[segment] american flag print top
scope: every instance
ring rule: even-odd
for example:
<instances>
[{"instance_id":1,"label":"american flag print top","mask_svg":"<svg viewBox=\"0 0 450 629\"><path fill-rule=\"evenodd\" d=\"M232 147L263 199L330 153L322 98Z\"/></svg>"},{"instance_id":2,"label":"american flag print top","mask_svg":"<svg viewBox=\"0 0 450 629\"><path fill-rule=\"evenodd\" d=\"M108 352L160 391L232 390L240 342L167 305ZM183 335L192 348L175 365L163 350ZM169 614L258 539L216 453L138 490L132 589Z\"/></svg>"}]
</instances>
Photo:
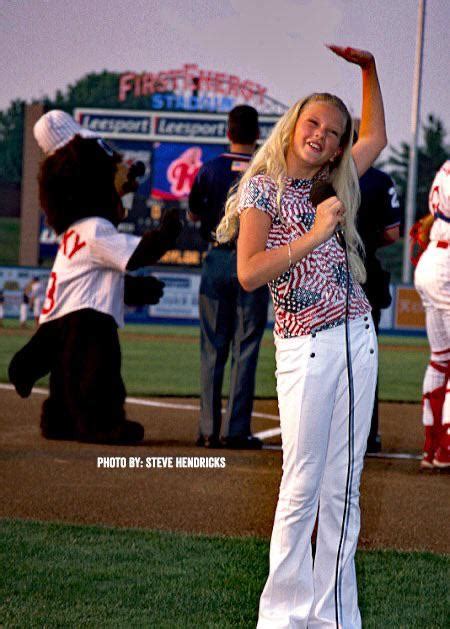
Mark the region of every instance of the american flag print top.
<instances>
[{"instance_id":1,"label":"american flag print top","mask_svg":"<svg viewBox=\"0 0 450 629\"><path fill-rule=\"evenodd\" d=\"M269 283L275 311L275 334L280 337L287 338L299 336L341 325L345 321L346 281L345 254L334 236L295 264L287 271ZM327 172L321 171L312 179L296 179L285 177L285 186L281 199L280 210L277 204L277 184L267 175L256 175L246 182L241 192L238 203L238 212L241 213L245 208L254 207L268 214L272 220L266 245L266 250L276 249L300 237L310 230L314 223L316 211L310 201L310 192L313 182L326 176ZM354 319L370 312L371 308L362 288L350 275L349 284L349 318Z\"/></svg>"}]
</instances>

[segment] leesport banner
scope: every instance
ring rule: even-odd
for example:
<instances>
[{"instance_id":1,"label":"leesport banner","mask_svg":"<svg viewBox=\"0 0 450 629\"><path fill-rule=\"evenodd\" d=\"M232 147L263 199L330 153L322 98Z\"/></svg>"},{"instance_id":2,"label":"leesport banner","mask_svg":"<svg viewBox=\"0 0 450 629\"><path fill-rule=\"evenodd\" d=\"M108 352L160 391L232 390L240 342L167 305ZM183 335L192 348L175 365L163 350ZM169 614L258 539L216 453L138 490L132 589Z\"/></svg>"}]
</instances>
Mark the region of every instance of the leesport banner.
<instances>
[{"instance_id":1,"label":"leesport banner","mask_svg":"<svg viewBox=\"0 0 450 629\"><path fill-rule=\"evenodd\" d=\"M99 134L103 137L118 140L140 140L172 142L178 142L228 145L227 132L227 114L219 114L172 112L148 112L124 110L114 110L83 108L77 108L74 112L74 116L81 126ZM260 135L260 141L264 141L279 118L278 116L263 115L259 116Z\"/></svg>"}]
</instances>

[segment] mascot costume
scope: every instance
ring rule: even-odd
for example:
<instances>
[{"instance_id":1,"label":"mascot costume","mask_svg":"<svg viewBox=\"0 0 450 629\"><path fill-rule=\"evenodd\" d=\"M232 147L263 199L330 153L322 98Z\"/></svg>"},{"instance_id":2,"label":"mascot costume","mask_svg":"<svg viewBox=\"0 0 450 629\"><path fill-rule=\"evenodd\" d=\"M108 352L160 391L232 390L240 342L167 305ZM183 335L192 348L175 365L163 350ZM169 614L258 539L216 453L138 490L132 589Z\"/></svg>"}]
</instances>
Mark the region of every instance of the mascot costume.
<instances>
[{"instance_id":1,"label":"mascot costume","mask_svg":"<svg viewBox=\"0 0 450 629\"><path fill-rule=\"evenodd\" d=\"M117 328L124 325L124 302L129 305L157 303L162 295L164 284L153 277L136 277L128 273L154 263L168 250L173 247L182 227L176 210L165 214L159 229L144 233L142 238L118 232L117 226L125 214L121 199L122 195L137 188L136 176L142 173L143 164L127 168L119 155L95 134L83 128L65 112L53 110L40 117L34 128L34 135L45 155L39 174L39 190L40 202L48 223L62 239L50 276L37 331L25 347L14 356L9 367L9 377L21 397L28 397L36 380L50 372L50 395L42 404L41 433L44 438L72 440L100 443L138 443L143 439L144 430L141 424L126 419L124 406L126 394L121 375L121 355Z\"/></svg>"}]
</instances>

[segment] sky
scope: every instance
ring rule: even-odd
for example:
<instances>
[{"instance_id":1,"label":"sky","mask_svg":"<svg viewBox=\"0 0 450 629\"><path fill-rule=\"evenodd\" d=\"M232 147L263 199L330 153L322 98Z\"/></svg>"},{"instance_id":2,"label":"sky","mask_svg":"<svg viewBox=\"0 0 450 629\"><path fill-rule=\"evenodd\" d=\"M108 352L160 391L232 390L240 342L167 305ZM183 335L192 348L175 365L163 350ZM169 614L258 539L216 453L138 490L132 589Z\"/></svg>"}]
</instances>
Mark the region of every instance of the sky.
<instances>
[{"instance_id":1,"label":"sky","mask_svg":"<svg viewBox=\"0 0 450 629\"><path fill-rule=\"evenodd\" d=\"M13 99L20 98L28 101L47 95L51 97L90 72L111 71L156 72L180 67L185 63L196 63L202 68L233 74L259 83L266 87L270 96L288 105L312 91L329 91L341 96L355 115L359 114L361 85L359 69L334 56L325 48L324 42L369 49L375 56L384 96L389 144L396 146L411 139L411 109L418 8L417 0L65 0L0 0L0 57L2 64L0 91L0 110L6 109ZM448 29L450 22L450 2L446 0L427 0L426 11L421 113L422 121L430 112L439 116L450 132L450 113L448 83L450 60Z\"/></svg>"}]
</instances>

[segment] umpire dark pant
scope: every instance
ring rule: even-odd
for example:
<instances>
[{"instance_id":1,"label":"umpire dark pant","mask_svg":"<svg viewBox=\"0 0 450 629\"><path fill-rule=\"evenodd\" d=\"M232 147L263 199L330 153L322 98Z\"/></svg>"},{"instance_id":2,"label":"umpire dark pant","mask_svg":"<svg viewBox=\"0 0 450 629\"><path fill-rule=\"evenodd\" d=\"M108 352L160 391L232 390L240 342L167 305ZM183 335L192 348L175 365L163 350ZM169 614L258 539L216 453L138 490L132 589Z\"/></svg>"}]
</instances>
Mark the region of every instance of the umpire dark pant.
<instances>
[{"instance_id":1,"label":"umpire dark pant","mask_svg":"<svg viewBox=\"0 0 450 629\"><path fill-rule=\"evenodd\" d=\"M217 247L212 249L204 260L200 287L199 304L201 339L201 397L200 434L206 437L220 437L222 421L221 399L224 369L231 346L231 372L230 393L222 432L224 437L248 436L251 432L250 428L255 382L255 375L260 344L267 320L269 293L266 285L250 293L242 290L237 278L236 253L234 249Z\"/></svg>"},{"instance_id":2,"label":"umpire dark pant","mask_svg":"<svg viewBox=\"0 0 450 629\"><path fill-rule=\"evenodd\" d=\"M378 394L379 390L378 381L378 376L376 386L373 411L371 421L371 425L368 439L368 443L369 447L375 445L377 437L379 433L379 403ZM374 323L375 331L378 338L379 332L379 326L381 318L381 309L372 305L372 318Z\"/></svg>"}]
</instances>

